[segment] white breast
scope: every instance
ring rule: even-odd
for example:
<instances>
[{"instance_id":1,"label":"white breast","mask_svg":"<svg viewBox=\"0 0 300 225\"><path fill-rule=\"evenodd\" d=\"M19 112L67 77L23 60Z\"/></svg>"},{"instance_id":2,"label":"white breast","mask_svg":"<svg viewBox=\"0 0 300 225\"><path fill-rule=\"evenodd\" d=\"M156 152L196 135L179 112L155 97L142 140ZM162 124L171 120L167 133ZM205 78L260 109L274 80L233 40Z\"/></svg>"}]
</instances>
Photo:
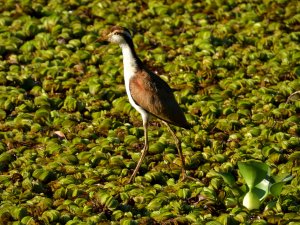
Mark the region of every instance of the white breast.
<instances>
[{"instance_id":1,"label":"white breast","mask_svg":"<svg viewBox=\"0 0 300 225\"><path fill-rule=\"evenodd\" d=\"M130 80L135 74L137 70L137 64L132 52L130 48L127 44L120 44L121 49L122 47L123 60L124 72L124 76L126 92L128 96L130 104L142 115L143 122L147 122L149 117L148 113L141 107L135 103L131 95L129 85Z\"/></svg>"}]
</instances>

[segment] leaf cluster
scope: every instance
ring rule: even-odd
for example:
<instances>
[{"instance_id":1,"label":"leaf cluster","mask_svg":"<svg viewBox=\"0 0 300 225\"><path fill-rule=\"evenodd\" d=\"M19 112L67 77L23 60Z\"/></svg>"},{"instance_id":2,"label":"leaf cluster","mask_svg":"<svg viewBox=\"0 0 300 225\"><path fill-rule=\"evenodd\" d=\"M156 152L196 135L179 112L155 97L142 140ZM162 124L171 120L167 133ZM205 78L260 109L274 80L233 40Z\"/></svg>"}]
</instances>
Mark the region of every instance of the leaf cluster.
<instances>
[{"instance_id":1,"label":"leaf cluster","mask_svg":"<svg viewBox=\"0 0 300 225\"><path fill-rule=\"evenodd\" d=\"M299 96L300 85L299 2L286 0L243 1L239 0L194 1L190 0L163 1L55 0L45 1L7 0L0 2L0 221L4 223L25 224L204 224L286 224L299 220L300 105ZM149 127L150 152L142 165L134 185L125 185L139 157L143 142L143 131L140 116L130 105L126 96L122 71L121 51L118 46L104 46L95 41L105 28L115 24L127 27L134 32L133 39L139 56L156 73L169 83L189 122L193 127L189 130L175 130L181 140L188 173L199 181L180 182L180 160L170 134L154 120ZM280 201L272 205L267 202L275 202L272 196L267 198L259 210L251 213L242 206L242 199L247 187L238 171L238 162L253 159L270 165L270 175L289 174L294 178L281 188Z\"/></svg>"}]
</instances>

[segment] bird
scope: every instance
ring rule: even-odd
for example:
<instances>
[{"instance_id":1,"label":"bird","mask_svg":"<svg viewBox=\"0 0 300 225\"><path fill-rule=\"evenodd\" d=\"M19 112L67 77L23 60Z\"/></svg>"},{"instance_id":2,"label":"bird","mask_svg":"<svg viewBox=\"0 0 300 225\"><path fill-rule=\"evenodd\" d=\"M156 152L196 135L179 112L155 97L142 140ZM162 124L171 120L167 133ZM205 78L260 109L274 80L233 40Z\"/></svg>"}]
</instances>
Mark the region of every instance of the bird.
<instances>
[{"instance_id":1,"label":"bird","mask_svg":"<svg viewBox=\"0 0 300 225\"><path fill-rule=\"evenodd\" d=\"M185 180L187 176L185 170L185 160L183 155L180 141L170 126L170 124L187 129L191 127L175 98L172 90L168 84L161 78L147 67L140 59L136 53L131 33L127 28L119 26L113 26L103 32L101 37L99 39L104 42L117 44L121 47L123 58L123 63L125 87L130 104L141 114L144 133L144 146L141 151L141 155L131 176L128 183L130 183L134 180L145 157L149 149L148 136L148 126L150 117L155 117L161 120L165 124L172 135L175 141L179 156L181 160L182 180Z\"/></svg>"}]
</instances>

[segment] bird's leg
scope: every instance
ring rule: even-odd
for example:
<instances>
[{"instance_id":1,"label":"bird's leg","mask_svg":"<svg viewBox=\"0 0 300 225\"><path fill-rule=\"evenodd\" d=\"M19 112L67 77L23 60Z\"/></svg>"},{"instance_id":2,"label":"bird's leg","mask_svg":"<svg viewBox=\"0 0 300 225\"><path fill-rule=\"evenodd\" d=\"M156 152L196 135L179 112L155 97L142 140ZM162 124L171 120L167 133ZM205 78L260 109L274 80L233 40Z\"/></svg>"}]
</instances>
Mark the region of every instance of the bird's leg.
<instances>
[{"instance_id":1,"label":"bird's leg","mask_svg":"<svg viewBox=\"0 0 300 225\"><path fill-rule=\"evenodd\" d=\"M142 148L142 153L140 158L135 169L134 170L134 171L130 178L128 183L131 183L135 177L141 165L143 160L145 157L147 153L149 148L148 141L148 122L146 121L147 122L143 122L144 132L144 136L145 142L143 150Z\"/></svg>"},{"instance_id":2,"label":"bird's leg","mask_svg":"<svg viewBox=\"0 0 300 225\"><path fill-rule=\"evenodd\" d=\"M174 132L171 128L169 124L167 122L163 121L163 122L167 127L169 131L172 135L175 142L176 147L178 151L179 156L181 160L182 166L181 165L183 180L184 180L186 175L185 168L185 161L184 157L182 153L181 143L180 141Z\"/></svg>"},{"instance_id":3,"label":"bird's leg","mask_svg":"<svg viewBox=\"0 0 300 225\"><path fill-rule=\"evenodd\" d=\"M185 166L185 160L183 155L181 146L181 142L172 129L168 123L164 121L161 121L165 124L172 135L175 142L176 148L177 146L178 153L182 163L182 168L181 166L182 172L182 181L186 180L188 177L188 179L197 180L197 179L191 177L186 175Z\"/></svg>"}]
</instances>

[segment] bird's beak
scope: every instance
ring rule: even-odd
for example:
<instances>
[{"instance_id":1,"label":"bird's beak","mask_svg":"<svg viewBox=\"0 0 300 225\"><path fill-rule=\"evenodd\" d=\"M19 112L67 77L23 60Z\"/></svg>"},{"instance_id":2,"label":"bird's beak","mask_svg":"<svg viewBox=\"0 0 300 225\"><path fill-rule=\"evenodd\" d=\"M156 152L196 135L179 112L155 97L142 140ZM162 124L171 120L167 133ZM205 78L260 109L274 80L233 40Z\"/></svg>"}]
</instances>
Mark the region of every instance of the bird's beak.
<instances>
[{"instance_id":1,"label":"bird's beak","mask_svg":"<svg viewBox=\"0 0 300 225\"><path fill-rule=\"evenodd\" d=\"M102 37L101 35L98 39L97 38L95 42L97 42L101 44L102 45L106 45L110 43L107 41L107 37L102 35Z\"/></svg>"},{"instance_id":2,"label":"bird's beak","mask_svg":"<svg viewBox=\"0 0 300 225\"><path fill-rule=\"evenodd\" d=\"M110 33L109 35L109 30L103 30L101 33L100 37L97 39L96 38L96 42L98 42L103 45L107 45L109 43L108 39L109 41L109 37Z\"/></svg>"}]
</instances>

